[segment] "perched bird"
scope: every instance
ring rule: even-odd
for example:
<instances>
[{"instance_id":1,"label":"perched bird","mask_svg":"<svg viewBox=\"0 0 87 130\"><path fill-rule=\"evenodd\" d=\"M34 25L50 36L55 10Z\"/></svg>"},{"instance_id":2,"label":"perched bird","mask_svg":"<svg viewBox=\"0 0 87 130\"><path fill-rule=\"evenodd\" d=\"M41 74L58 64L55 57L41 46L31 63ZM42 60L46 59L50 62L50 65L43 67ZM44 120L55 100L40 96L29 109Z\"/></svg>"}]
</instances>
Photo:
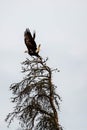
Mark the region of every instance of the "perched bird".
<instances>
[{"instance_id":1,"label":"perched bird","mask_svg":"<svg viewBox=\"0 0 87 130\"><path fill-rule=\"evenodd\" d=\"M34 32L32 37L31 33L29 29L26 29L24 33L24 40L25 44L27 47L28 51L25 51L26 54L26 52L31 56L35 56L40 57L38 53L39 53L40 49L40 43L38 47L37 46L35 41L36 33Z\"/></svg>"}]
</instances>

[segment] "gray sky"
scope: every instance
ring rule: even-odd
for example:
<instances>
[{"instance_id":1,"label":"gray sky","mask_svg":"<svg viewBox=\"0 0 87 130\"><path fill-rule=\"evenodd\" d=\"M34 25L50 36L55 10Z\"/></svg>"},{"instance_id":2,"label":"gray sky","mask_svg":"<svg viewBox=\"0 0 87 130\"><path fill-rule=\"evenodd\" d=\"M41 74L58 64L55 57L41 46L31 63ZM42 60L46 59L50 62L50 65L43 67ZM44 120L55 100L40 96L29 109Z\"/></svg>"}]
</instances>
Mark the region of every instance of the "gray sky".
<instances>
[{"instance_id":1,"label":"gray sky","mask_svg":"<svg viewBox=\"0 0 87 130\"><path fill-rule=\"evenodd\" d=\"M61 112L59 113L60 121L65 130L87 130L87 1L85 0L28 0L0 0L0 130L16 130L17 126L14 122L9 129L5 126L7 125L4 121L7 114L12 111L13 107L12 103L10 103L10 98L12 95L9 89L10 84L21 80L23 76L21 73L21 62L25 60L29 56L23 52L26 48L24 44L24 38L23 40L24 31L28 26L31 31L36 30L36 40L37 44L41 43L41 51L40 53L43 58L49 57L48 65L51 67L56 68L56 67L60 69L60 73L55 73L53 77L54 83L58 86L57 90L62 98L61 108Z\"/></svg>"}]
</instances>

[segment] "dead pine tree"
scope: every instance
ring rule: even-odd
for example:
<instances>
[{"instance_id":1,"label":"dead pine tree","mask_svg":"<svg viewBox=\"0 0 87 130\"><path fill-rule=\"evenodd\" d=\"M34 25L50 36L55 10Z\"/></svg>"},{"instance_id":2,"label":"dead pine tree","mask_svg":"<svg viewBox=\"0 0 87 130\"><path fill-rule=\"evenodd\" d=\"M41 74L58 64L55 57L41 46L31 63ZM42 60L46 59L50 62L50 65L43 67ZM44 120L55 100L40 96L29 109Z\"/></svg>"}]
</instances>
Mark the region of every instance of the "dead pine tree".
<instances>
[{"instance_id":1,"label":"dead pine tree","mask_svg":"<svg viewBox=\"0 0 87 130\"><path fill-rule=\"evenodd\" d=\"M57 71L57 69L52 69L46 65L46 63L48 59L45 60L37 58L32 58L31 60L29 59L25 59L27 60L22 63L22 73L26 74L25 75L25 76L22 81L21 81L18 83L12 84L10 87L11 92L12 90L13 96L11 99L12 102L16 104L13 112L8 114L6 118L6 120L10 126L10 124L14 118L16 118L18 119L20 124L21 124L22 130L62 130L62 128L60 124L59 123L58 113L59 107L59 103L61 100L60 96L55 92L56 86L53 84L52 79L52 75L55 70Z\"/></svg>"}]
</instances>

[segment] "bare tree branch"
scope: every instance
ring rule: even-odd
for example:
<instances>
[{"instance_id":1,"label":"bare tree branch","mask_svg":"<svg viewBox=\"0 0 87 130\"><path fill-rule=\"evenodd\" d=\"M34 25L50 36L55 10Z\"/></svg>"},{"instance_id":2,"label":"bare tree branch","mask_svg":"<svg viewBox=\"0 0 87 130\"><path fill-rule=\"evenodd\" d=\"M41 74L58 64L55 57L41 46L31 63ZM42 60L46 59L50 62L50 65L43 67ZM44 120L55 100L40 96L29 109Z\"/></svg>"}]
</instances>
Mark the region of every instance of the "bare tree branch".
<instances>
[{"instance_id":1,"label":"bare tree branch","mask_svg":"<svg viewBox=\"0 0 87 130\"><path fill-rule=\"evenodd\" d=\"M53 71L57 71L57 69L52 69L46 65L46 63L48 59L43 60L41 57L41 59L35 58L30 59L26 59L26 61L22 62L22 73L24 73L26 74L24 78L19 83L15 83L10 86L10 90L11 90L14 96L11 99L12 102L16 104L16 105L13 112L8 114L6 120L7 122L8 120L9 124L13 121L14 118L18 118L20 121L25 130L62 130L62 128L59 123L58 112L57 107L59 110L59 101L61 101L61 99L59 95L55 92L55 86L52 82L52 77Z\"/></svg>"}]
</instances>

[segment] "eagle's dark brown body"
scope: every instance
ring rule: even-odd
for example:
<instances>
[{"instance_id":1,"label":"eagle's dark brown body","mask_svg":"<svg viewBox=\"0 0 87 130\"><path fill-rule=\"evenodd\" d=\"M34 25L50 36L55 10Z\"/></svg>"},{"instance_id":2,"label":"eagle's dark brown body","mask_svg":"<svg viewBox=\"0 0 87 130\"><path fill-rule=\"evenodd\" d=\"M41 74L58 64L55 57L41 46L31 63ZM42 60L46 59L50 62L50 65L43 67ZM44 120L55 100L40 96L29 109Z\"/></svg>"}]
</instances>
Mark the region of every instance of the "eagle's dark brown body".
<instances>
[{"instance_id":1,"label":"eagle's dark brown body","mask_svg":"<svg viewBox=\"0 0 87 130\"><path fill-rule=\"evenodd\" d=\"M35 40L35 31L32 37L31 33L29 29L26 29L24 33L24 40L28 50L28 54L32 56L36 56L39 57L38 53L40 52L38 51L37 50L37 46Z\"/></svg>"}]
</instances>

